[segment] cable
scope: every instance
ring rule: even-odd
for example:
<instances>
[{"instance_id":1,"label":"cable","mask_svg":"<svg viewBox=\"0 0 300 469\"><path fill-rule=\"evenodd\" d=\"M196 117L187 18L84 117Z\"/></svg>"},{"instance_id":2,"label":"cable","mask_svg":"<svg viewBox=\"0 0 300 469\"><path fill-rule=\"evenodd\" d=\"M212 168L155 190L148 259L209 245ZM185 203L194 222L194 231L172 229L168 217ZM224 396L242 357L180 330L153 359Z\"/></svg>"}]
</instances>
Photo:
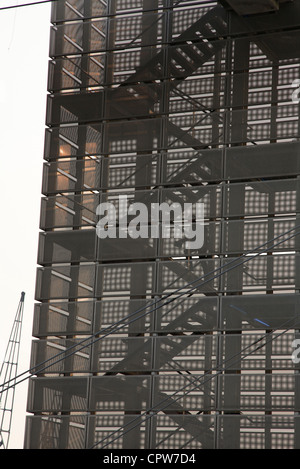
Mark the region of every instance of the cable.
<instances>
[{"instance_id":1,"label":"cable","mask_svg":"<svg viewBox=\"0 0 300 469\"><path fill-rule=\"evenodd\" d=\"M51 1L55 1L53 0L46 0L44 1L36 2L29 4L20 5L13 7L6 7L0 8L0 10L2 10L10 8L14 8L23 6L27 6L45 3L49 3ZM31 369L35 369L40 365L37 365ZM296 233L293 237L298 235L300 233ZM103 337L99 338L95 341L102 339ZM175 394L176 394L180 391L178 389ZM219 275L222 275L227 272L224 272ZM161 308L164 305L160 306L157 309ZM72 353L72 356L74 353L78 353L78 351ZM64 357L60 360L63 360L67 357ZM135 312L131 314L137 314L137 312ZM214 375L212 379L218 375ZM53 357L50 359L48 360L53 360ZM210 282L212 279L207 280ZM247 259L250 260L254 258L252 258ZM165 304L167 304L171 302L170 300L169 302ZM52 364L48 366L52 366L54 364ZM262 253L258 254L256 255L262 255L260 254ZM134 321L138 319L137 317ZM100 332L96 334L99 335L97 334L102 333ZM60 353L66 353L64 352L66 351L62 352ZM219 373L223 371L222 369ZM279 333L277 337L280 335ZM282 241L285 242L286 240ZM237 267L236 265L234 268ZM182 288L186 288L186 285L185 287ZM124 324L123 326L120 327L124 327ZM181 398L180 396L178 399ZM174 301L174 300L175 299L171 300ZM149 307L148 305L147 309ZM115 327L115 326L116 325L112 326ZM77 343L76 347L78 345ZM280 244L282 243L277 243ZM187 293L182 293L185 294ZM145 313L148 314L150 313ZM93 344L88 344L91 345ZM254 257L256 257L255 255ZM246 260L245 262L247 262ZM195 288L197 288L196 286ZM142 317L141 315L140 317ZM273 340L275 340L274 338ZM92 343L94 343L93 341ZM252 351L251 353L253 353ZM6 384L5 382L4 384ZM17 382L16 384L18 384ZM190 390L189 392L191 392ZM166 407L168 407L167 405ZM124 319L123 320L124 322Z\"/></svg>"},{"instance_id":2,"label":"cable","mask_svg":"<svg viewBox=\"0 0 300 469\"><path fill-rule=\"evenodd\" d=\"M55 2L60 0L40 0L42 1L33 2L26 4L13 5L11 6L0 7L0 10L6 10L11 9L24 7L28 6L32 6L46 3Z\"/></svg>"},{"instance_id":3,"label":"cable","mask_svg":"<svg viewBox=\"0 0 300 469\"><path fill-rule=\"evenodd\" d=\"M245 260L246 261L251 260L257 256L257 255L261 255L263 253L257 253L256 256L253 256ZM288 239L292 238L298 235L300 233L295 233L295 234L289 237ZM282 243L288 240L284 240L278 243L274 243L274 245L277 245ZM20 381L19 382L14 384L14 386L17 384L18 384L26 379L30 378L28 377L26 377L26 378ZM280 235L276 238L275 239L279 238L285 235L283 234ZM60 361L66 358L67 357L63 357ZM293 231L293 229L289 230L288 231L288 232ZM269 243L270 241L266 242L268 243L264 243L264 245ZM96 343L96 341L101 339L101 337L99 338L95 341ZM239 263L238 265L240 265L245 262L241 262L243 263ZM72 356L73 354L77 352L76 351L71 354ZM241 353L240 351L238 355L241 355L242 351ZM252 344L249 346L247 347L253 346L253 344ZM222 276L225 272L222 272L224 273L221 273ZM38 366L37 364L35 368L39 367ZM181 398L181 396L180 396L177 400ZM151 416L148 416L148 418L151 418ZM178 391L174 394L178 394L176 393L180 391ZM97 443L96 445L97 445L101 443ZM232 357L229 359L232 360ZM234 269L237 265L234 267L233 267ZM201 380L203 377L202 375ZM189 382L188 387L190 384ZM262 340L262 339L263 338L259 339ZM221 369L220 373L222 371ZM160 405L162 404L160 403L159 403ZM141 416L137 417L140 418L140 417ZM256 250L258 249L257 247ZM236 260L235 258L234 261ZM193 283L195 282L190 282ZM231 270L230 268L229 270ZM170 405L169 403L168 405ZM120 431L119 429L118 431ZM170 400L170 397L169 398Z\"/></svg>"},{"instance_id":4,"label":"cable","mask_svg":"<svg viewBox=\"0 0 300 469\"><path fill-rule=\"evenodd\" d=\"M46 1L33 2L29 4L24 4L12 6L9 6L0 8L0 10L3 9L15 8L23 6L28 6L43 3L47 3L52 0L44 0ZM177 0L173 6L171 8L176 7L180 4L182 0ZM65 353L65 351L64 351L57 355L60 355ZM3 386L8 383L6 382L1 386ZM94 335L99 335L100 332ZM54 359L53 358L49 360L50 361ZM30 369L28 372L30 372L32 370ZM85 340L91 340L89 339L91 338L87 339ZM78 347L78 344L75 345ZM24 372L24 374L27 373L27 372ZM138 313L134 313L132 314L136 314ZM134 38L133 43L135 40ZM147 308L149 307L148 305ZM75 347L74 345L73 347Z\"/></svg>"},{"instance_id":5,"label":"cable","mask_svg":"<svg viewBox=\"0 0 300 469\"><path fill-rule=\"evenodd\" d=\"M189 293L185 291L174 297L171 296L200 280L197 277L197 279L184 286L165 296L165 298L172 297L168 301L141 315L124 324L122 324L125 320L129 319L133 316L164 300L164 298L158 301L156 300L151 304L136 311L114 324L86 338L54 356L34 366L20 374L15 378L15 382L14 386L28 379L37 372L37 369L49 362L52 363L39 370L39 373L59 362L77 353L85 347L90 346L109 335L132 323L148 314L161 308L165 305L169 304L176 300L183 295ZM189 290L190 292L198 288L208 282L247 262L248 262L265 252L263 251L252 256L248 255L262 247L279 238L299 228L300 228L300 225L297 226L255 248L255 249L244 254L240 258L246 257L245 260L203 282L199 285L194 286ZM296 233L281 241L272 245L265 249L266 252L271 248L273 248L300 234L300 232L296 232ZM93 342L84 345L78 350L73 351L67 356L66 353L89 340ZM223 269L224 265L212 271L200 278L205 278L213 273ZM16 380L28 373L31 374L16 383ZM0 385L3 387L9 384L10 380L8 380ZM236 262L236 257L226 265L227 266ZM8 389L13 386L7 386L6 388L1 390L0 394ZM55 362L52 361L63 354L63 356ZM100 337L95 337L105 332L107 332Z\"/></svg>"},{"instance_id":6,"label":"cable","mask_svg":"<svg viewBox=\"0 0 300 469\"><path fill-rule=\"evenodd\" d=\"M12 30L10 41L8 47L8 51L9 51L12 45L14 37L16 22L17 10L15 10L14 13L13 21Z\"/></svg>"},{"instance_id":7,"label":"cable","mask_svg":"<svg viewBox=\"0 0 300 469\"><path fill-rule=\"evenodd\" d=\"M128 323L121 324L126 320L146 309L161 302L191 285L205 277L210 275L217 271L222 270L223 266L222 266L189 283L169 294L160 300L156 300L151 304L141 308L115 323L115 324L99 331L92 335L86 338L63 351L25 371L16 377L16 380L24 375L24 374L29 373L41 366L49 362L52 362L50 365L39 370L39 372L43 371L49 367L71 356L75 353L77 353L84 348L92 345L98 341L128 325L143 317L151 312L161 308L165 305L169 304L176 300L181 296L189 293L185 291L175 297L160 305L148 312L135 318ZM294 228L270 240L253 250L248 252L241 256L241 258L246 257L246 259L242 262L221 273L190 289L190 292L208 282L247 262L262 254L264 251L260 252L253 256L248 255L265 245L295 230L300 227L300 224ZM94 338L95 340L79 349L69 355L64 354L69 351ZM299 234L299 232L282 241L278 242L267 248L264 250L266 251L275 246L283 243ZM64 356L53 364L53 360L62 355ZM236 262L236 257L226 266ZM2 386L7 385L9 381L2 383ZM106 333L100 337L95 337L102 333Z\"/></svg>"},{"instance_id":8,"label":"cable","mask_svg":"<svg viewBox=\"0 0 300 469\"><path fill-rule=\"evenodd\" d=\"M42 0L40 1L32 2L27 4L15 5L3 7L0 7L0 10L3 10L16 8L30 6L38 5L40 4L53 2L60 1L58 0ZM155 12L156 10L157 9L151 10L153 9L149 9L144 11L147 13ZM171 8L170 6L171 9L177 6L179 6L177 5L183 1L184 0L178 0L178 2L174 5ZM194 3L191 3L186 6L194 6ZM210 4L210 0L208 0L207 2L208 6ZM162 9L169 10L169 8L159 8ZM115 15L107 15L108 17L113 16L117 16ZM212 3L214 3L212 0Z\"/></svg>"}]
</instances>

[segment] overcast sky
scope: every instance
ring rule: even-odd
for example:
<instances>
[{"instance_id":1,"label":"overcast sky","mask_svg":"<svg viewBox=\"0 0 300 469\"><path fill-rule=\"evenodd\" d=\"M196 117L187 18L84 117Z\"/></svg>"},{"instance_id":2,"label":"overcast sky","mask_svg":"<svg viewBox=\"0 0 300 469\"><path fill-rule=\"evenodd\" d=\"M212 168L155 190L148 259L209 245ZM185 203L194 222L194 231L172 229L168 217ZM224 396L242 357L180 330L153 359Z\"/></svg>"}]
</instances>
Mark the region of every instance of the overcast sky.
<instances>
[{"instance_id":1,"label":"overcast sky","mask_svg":"<svg viewBox=\"0 0 300 469\"><path fill-rule=\"evenodd\" d=\"M0 246L1 251L0 264L0 312L1 316L0 339L0 362L2 364L4 353L20 298L21 291L26 291L20 355L18 374L29 368L32 333L32 327L39 224L46 105L50 20L50 3L44 4L0 11L0 58L1 62L0 73L0 183L1 203ZM16 387L15 402L12 429L9 448L23 448L28 380ZM16 5L19 1L1 0L0 6Z\"/></svg>"}]
</instances>

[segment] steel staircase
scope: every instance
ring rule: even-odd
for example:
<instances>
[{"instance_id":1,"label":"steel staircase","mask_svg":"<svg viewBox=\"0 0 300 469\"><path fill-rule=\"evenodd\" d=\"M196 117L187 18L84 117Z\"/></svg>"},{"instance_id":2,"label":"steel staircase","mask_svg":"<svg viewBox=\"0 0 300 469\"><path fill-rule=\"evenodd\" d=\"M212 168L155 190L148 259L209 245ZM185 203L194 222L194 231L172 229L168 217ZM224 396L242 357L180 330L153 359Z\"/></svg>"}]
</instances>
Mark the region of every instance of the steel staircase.
<instances>
[{"instance_id":1,"label":"steel staircase","mask_svg":"<svg viewBox=\"0 0 300 469\"><path fill-rule=\"evenodd\" d=\"M189 77L214 56L224 47L226 41L222 38L227 34L226 11L221 7L216 7L201 18L177 38L174 44L169 45L167 49L168 59L169 91L173 90L185 79ZM155 104L160 101L162 94L162 83L165 77L164 63L165 59L165 51L163 50L113 91L107 111L108 117L121 118L131 117L138 107L152 109ZM183 426L185 430L205 448L213 448L213 432L194 415L189 415L187 420L182 419L183 414L188 414L180 404L164 393L159 392L156 397L167 406L165 410L162 406L162 411L178 424L177 432ZM131 374L132 364L138 361L141 374L144 362L144 373L149 371L147 360L149 345L147 340L142 346L135 347L133 352L128 354L122 361L110 369L106 374L110 376L116 374ZM171 336L165 336L163 349L159 349L159 367L163 367L171 361L186 348L186 335L176 336L176 340L172 339L174 333L170 332ZM195 304L161 330L161 334L170 331L184 331L189 329L191 321L201 321L202 327L206 320L198 316L199 310ZM187 176L198 173L204 181L208 177L206 172L200 165L196 155L191 163L186 165L174 174L169 183L183 184ZM207 145L195 138L187 132L168 120L167 125L167 132L193 149L207 148ZM196 275L175 261L168 265L178 276L188 282L196 279ZM220 116L203 106L199 105L200 111L204 113L200 118L205 119L208 115L220 123ZM207 320L207 328L211 327L211 321L208 311ZM140 389L141 393L147 393L146 389ZM212 296L217 293L212 291ZM194 340L198 339L195 334ZM172 411L167 409L171 407Z\"/></svg>"},{"instance_id":2,"label":"steel staircase","mask_svg":"<svg viewBox=\"0 0 300 469\"><path fill-rule=\"evenodd\" d=\"M223 7L217 6L194 23L173 42L167 45L155 56L116 88L114 88L106 105L106 119L128 119L134 117L137 109L148 110L150 118L155 119L155 115L151 112L154 106L162 100L162 88L167 75L168 79L168 92L176 91L178 85L188 78L223 49L226 43L227 27L227 13ZM186 336L184 331L189 330L191 322L201 322L202 330L206 324L208 331L212 325L208 310L206 318L199 316L199 306L195 304L161 330L161 334L166 333L164 345L164 349L159 351L159 365L162 367L167 364L186 347ZM180 404L164 393L158 391L157 398L172 408L172 412L161 407L161 411L165 413L196 440L200 442L203 448L213 447L213 432L193 415L189 415L187 422L182 419L183 414L188 414ZM196 175L203 180L207 179L208 173L201 165L201 155L197 153L172 174L167 183L179 186L183 184L185 180L199 182ZM141 365L148 356L148 345L146 341L120 362L104 374L108 376L119 374L131 374L132 364L138 361L140 373L143 372ZM173 136L177 140L184 142L187 147L198 150L211 146L192 136L189 132L191 128L184 130L167 119L166 127L167 133ZM188 282L197 279L196 275L175 261L169 263L169 268L180 278ZM198 103L198 109L201 113L201 120L209 117L218 124L222 123L222 118L218 112L207 108ZM207 296L218 294L212 288L210 292L199 287L198 291ZM197 339L195 330L192 334L191 341ZM138 391L145 394L149 391L143 388ZM144 373L149 372L149 367L144 365ZM72 108L73 94L68 101ZM183 331L181 336L176 335L176 331ZM172 335L176 336L176 341L172 339ZM119 137L116 130L115 138ZM74 105L77 110L81 107ZM106 382L107 390L110 385Z\"/></svg>"}]
</instances>

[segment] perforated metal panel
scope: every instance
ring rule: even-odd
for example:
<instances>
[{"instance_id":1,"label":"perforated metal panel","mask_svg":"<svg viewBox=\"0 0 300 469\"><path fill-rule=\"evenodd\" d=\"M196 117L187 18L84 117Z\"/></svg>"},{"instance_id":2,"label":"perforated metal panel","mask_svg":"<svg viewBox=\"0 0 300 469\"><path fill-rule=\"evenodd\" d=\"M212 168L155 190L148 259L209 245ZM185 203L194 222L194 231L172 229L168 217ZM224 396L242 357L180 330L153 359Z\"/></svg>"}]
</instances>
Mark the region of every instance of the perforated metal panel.
<instances>
[{"instance_id":1,"label":"perforated metal panel","mask_svg":"<svg viewBox=\"0 0 300 469\"><path fill-rule=\"evenodd\" d=\"M271 14L243 16L221 6L225 3L207 0L174 1L170 0L59 0L52 5L44 162L31 365L35 375L29 384L25 448L274 449L300 448L299 401L299 364L292 359L294 339L299 339L300 320L299 309L300 273L299 254L300 210L299 185L300 166L299 103L294 99L300 74L300 0L280 3L280 8ZM191 248L184 237L178 237L171 218L169 237L164 237L161 217L151 232L151 204L203 204L204 241L201 245ZM128 205L142 202L148 211L140 226L151 234L144 238L121 237L100 239L97 230L99 204L110 202L116 210L116 228L120 230L126 195ZM197 222L194 209L191 227Z\"/></svg>"}]
</instances>

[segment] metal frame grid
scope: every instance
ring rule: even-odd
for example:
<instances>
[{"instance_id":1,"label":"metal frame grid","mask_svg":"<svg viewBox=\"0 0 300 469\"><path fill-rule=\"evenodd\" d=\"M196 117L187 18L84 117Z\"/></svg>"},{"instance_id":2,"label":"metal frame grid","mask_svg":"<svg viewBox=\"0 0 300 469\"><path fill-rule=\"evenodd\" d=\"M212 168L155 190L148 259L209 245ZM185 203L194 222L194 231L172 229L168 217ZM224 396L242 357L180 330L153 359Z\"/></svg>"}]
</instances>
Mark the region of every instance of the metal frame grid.
<instances>
[{"instance_id":1,"label":"metal frame grid","mask_svg":"<svg viewBox=\"0 0 300 469\"><path fill-rule=\"evenodd\" d=\"M276 14L241 17L213 1L137 0L53 1L43 181L37 278L31 365L37 374L29 382L26 448L242 448L300 448L299 405L299 367L291 361L291 341L299 335L299 239L294 233L299 224L299 170L300 166L299 105L291 100L291 83L300 76L300 1L282 4ZM202 248L192 251L174 239L97 239L95 207L102 201L116 201L119 194L126 194L131 201L156 202L203 202L205 207L205 241ZM125 327L68 354L81 340L129 316L133 318ZM196 287L191 294L188 285L200 278ZM58 352L67 354L64 360L54 360ZM138 314L156 301L148 314ZM269 241L263 255L254 255ZM280 241L281 234L287 233L286 241ZM167 294L172 303L162 301ZM47 368L40 365L48 360Z\"/></svg>"}]
</instances>

